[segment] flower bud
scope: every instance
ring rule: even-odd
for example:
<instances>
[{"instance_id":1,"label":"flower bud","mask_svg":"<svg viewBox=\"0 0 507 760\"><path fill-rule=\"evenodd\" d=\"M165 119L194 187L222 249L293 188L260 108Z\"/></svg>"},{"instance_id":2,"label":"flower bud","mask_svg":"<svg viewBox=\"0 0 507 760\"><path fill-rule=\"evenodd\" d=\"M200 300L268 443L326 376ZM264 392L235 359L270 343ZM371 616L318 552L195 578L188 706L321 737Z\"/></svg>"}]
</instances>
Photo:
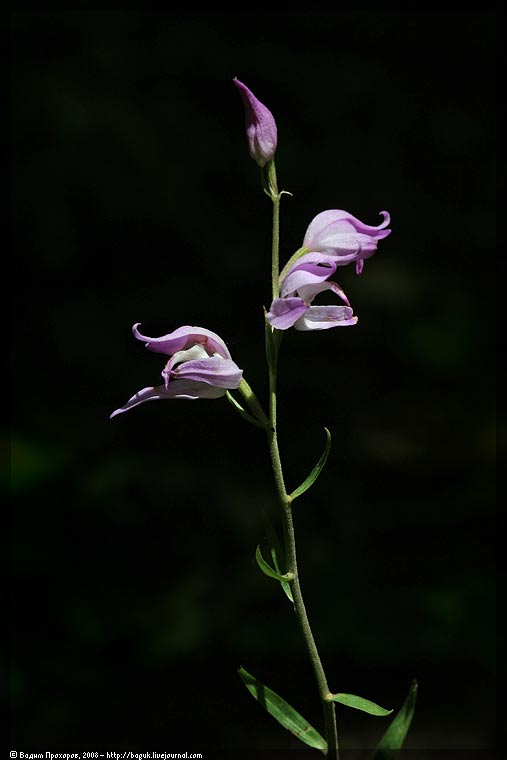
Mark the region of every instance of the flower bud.
<instances>
[{"instance_id":1,"label":"flower bud","mask_svg":"<svg viewBox=\"0 0 507 760\"><path fill-rule=\"evenodd\" d=\"M250 155L260 167L264 167L274 156L277 145L277 128L273 115L253 94L245 85L234 77L234 83L239 91L244 105L247 137Z\"/></svg>"}]
</instances>

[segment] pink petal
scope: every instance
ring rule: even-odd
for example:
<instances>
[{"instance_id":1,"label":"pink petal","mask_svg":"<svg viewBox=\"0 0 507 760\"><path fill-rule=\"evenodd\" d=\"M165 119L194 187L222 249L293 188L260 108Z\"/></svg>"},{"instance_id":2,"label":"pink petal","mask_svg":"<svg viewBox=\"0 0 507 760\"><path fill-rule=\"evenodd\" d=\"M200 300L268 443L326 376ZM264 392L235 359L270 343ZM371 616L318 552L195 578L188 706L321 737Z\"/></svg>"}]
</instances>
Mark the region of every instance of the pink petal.
<instances>
[{"instance_id":1,"label":"pink petal","mask_svg":"<svg viewBox=\"0 0 507 760\"><path fill-rule=\"evenodd\" d=\"M209 384L221 388L234 389L239 386L242 378L242 372L233 361L229 359L225 359L220 356L213 356L205 359L191 360L183 363L174 370L174 374L170 381L169 386L180 378Z\"/></svg>"},{"instance_id":2,"label":"pink petal","mask_svg":"<svg viewBox=\"0 0 507 760\"><path fill-rule=\"evenodd\" d=\"M284 297L290 294L297 292L302 286L321 283L334 274L337 266L336 261L331 257L321 253L313 252L301 256L289 271L282 285L281 296Z\"/></svg>"},{"instance_id":3,"label":"pink petal","mask_svg":"<svg viewBox=\"0 0 507 760\"><path fill-rule=\"evenodd\" d=\"M293 298L283 298L275 299L271 305L270 310L266 316L269 323L275 328L281 330L285 330L293 326L298 319L309 309L308 305L300 298L295 297Z\"/></svg>"},{"instance_id":4,"label":"pink petal","mask_svg":"<svg viewBox=\"0 0 507 760\"><path fill-rule=\"evenodd\" d=\"M139 340L143 341L148 349L154 352L158 352L170 356L178 351L187 349L197 344L202 345L207 350L209 354L218 353L223 357L227 359L232 358L224 341L215 333L204 328L192 326L183 326L164 336L156 338L152 338L141 334L137 328L142 323L136 323L132 329L134 336Z\"/></svg>"},{"instance_id":5,"label":"pink petal","mask_svg":"<svg viewBox=\"0 0 507 760\"><path fill-rule=\"evenodd\" d=\"M383 229L390 224L390 214L386 211L379 212L384 218L382 223L377 226L367 225L362 222L351 214L343 210L338 209L323 211L314 218L307 229L304 240L304 245L311 249L320 249L322 247L322 240L328 236L328 229L330 225L336 225L336 231L346 232L348 230L353 229L361 233L381 239L387 236L391 232Z\"/></svg>"},{"instance_id":6,"label":"pink petal","mask_svg":"<svg viewBox=\"0 0 507 760\"><path fill-rule=\"evenodd\" d=\"M148 401L167 399L182 399L195 400L199 398L217 398L225 395L226 391L224 388L219 388L203 383L190 380L181 380L177 379L170 383L167 390L164 386L144 388L132 397L120 408L114 411L109 417L112 418L137 406Z\"/></svg>"}]
</instances>

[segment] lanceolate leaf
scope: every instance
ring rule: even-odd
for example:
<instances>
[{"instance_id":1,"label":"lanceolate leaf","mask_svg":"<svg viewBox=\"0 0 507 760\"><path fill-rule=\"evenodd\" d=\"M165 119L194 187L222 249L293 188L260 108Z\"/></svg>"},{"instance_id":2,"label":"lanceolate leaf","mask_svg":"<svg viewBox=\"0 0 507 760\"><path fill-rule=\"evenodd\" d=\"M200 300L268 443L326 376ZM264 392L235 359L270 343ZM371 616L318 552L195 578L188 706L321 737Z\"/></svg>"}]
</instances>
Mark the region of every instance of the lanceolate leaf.
<instances>
[{"instance_id":1,"label":"lanceolate leaf","mask_svg":"<svg viewBox=\"0 0 507 760\"><path fill-rule=\"evenodd\" d=\"M324 450L319 460L315 466L302 484L290 494L290 498L293 500L301 495L311 487L319 475L326 463L329 453L331 445L331 435L329 430L325 428L327 438Z\"/></svg>"},{"instance_id":2,"label":"lanceolate leaf","mask_svg":"<svg viewBox=\"0 0 507 760\"><path fill-rule=\"evenodd\" d=\"M288 579L286 575L281 574L272 569L270 565L264 560L261 553L260 546L257 546L255 555L257 563L262 572L266 575L281 582L287 582Z\"/></svg>"},{"instance_id":3,"label":"lanceolate leaf","mask_svg":"<svg viewBox=\"0 0 507 760\"><path fill-rule=\"evenodd\" d=\"M352 708L357 709L376 716L386 716L393 712L393 709L388 710L383 708L376 704L368 700L354 695L342 693L333 694L333 701L334 701Z\"/></svg>"},{"instance_id":4,"label":"lanceolate leaf","mask_svg":"<svg viewBox=\"0 0 507 760\"><path fill-rule=\"evenodd\" d=\"M417 691L417 682L414 680L410 687L408 695L403 705L392 721L390 725L378 745L372 760L394 760L402 747L407 734L414 714Z\"/></svg>"},{"instance_id":5,"label":"lanceolate leaf","mask_svg":"<svg viewBox=\"0 0 507 760\"><path fill-rule=\"evenodd\" d=\"M238 672L244 684L255 699L285 728L304 743L313 748L321 750L325 754L327 750L327 744L324 738L293 708L282 698L242 668Z\"/></svg>"},{"instance_id":6,"label":"lanceolate leaf","mask_svg":"<svg viewBox=\"0 0 507 760\"><path fill-rule=\"evenodd\" d=\"M266 318L265 324L266 354L269 368L271 372L276 372L279 348L283 337L283 331L273 329Z\"/></svg>"}]
</instances>

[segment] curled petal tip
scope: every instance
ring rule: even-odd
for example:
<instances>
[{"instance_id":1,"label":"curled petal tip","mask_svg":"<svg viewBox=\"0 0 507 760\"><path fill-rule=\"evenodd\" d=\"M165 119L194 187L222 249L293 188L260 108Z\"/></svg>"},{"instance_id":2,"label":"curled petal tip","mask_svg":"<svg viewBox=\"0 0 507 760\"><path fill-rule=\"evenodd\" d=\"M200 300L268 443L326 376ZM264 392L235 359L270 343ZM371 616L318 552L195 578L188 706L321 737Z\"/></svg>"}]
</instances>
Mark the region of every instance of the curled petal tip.
<instances>
[{"instance_id":1,"label":"curled petal tip","mask_svg":"<svg viewBox=\"0 0 507 760\"><path fill-rule=\"evenodd\" d=\"M138 328L142 325L139 321L132 326L132 332L135 338L139 340L145 340L144 336L141 336L141 335Z\"/></svg>"}]
</instances>

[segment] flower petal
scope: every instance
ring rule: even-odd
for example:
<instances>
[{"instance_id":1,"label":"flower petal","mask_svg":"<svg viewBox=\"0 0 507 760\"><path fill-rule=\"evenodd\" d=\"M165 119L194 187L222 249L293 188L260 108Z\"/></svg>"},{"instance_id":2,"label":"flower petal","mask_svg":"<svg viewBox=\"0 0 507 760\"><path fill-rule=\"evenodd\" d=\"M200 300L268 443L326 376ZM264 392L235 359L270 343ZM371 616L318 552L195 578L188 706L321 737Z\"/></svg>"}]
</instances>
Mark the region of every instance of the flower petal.
<instances>
[{"instance_id":1,"label":"flower petal","mask_svg":"<svg viewBox=\"0 0 507 760\"><path fill-rule=\"evenodd\" d=\"M330 226L328 235L322 237L320 246L322 251L331 256L339 257L338 266L355 260L359 254L362 255L366 251L374 252L377 247L377 242L372 238L353 231L334 231Z\"/></svg>"},{"instance_id":2,"label":"flower petal","mask_svg":"<svg viewBox=\"0 0 507 760\"><path fill-rule=\"evenodd\" d=\"M177 379L170 383L167 389L163 386L144 388L132 397L120 408L114 411L109 417L112 418L137 406L148 401L154 400L171 399L183 399L194 400L200 398L217 398L225 395L226 389L212 386L206 383L197 382L192 380L181 380Z\"/></svg>"},{"instance_id":3,"label":"flower petal","mask_svg":"<svg viewBox=\"0 0 507 760\"><path fill-rule=\"evenodd\" d=\"M377 250L378 240L390 234L390 230L382 230L378 237L375 237L354 231L344 231L341 221L338 226L331 225L321 239L320 245L320 249L329 256L339 256L337 264L341 265L355 260L359 257L369 257Z\"/></svg>"},{"instance_id":4,"label":"flower petal","mask_svg":"<svg viewBox=\"0 0 507 760\"><path fill-rule=\"evenodd\" d=\"M281 330L285 330L293 326L298 319L307 311L309 307L301 298L294 297L292 298L283 298L275 299L271 305L270 310L266 316L269 323L275 328Z\"/></svg>"},{"instance_id":5,"label":"flower petal","mask_svg":"<svg viewBox=\"0 0 507 760\"><path fill-rule=\"evenodd\" d=\"M289 271L282 285L281 292L282 297L295 293L303 286L321 283L334 274L336 270L337 264L333 258L324 254L315 252L311 252L302 256Z\"/></svg>"},{"instance_id":6,"label":"flower petal","mask_svg":"<svg viewBox=\"0 0 507 760\"><path fill-rule=\"evenodd\" d=\"M301 331L322 330L337 327L355 325L358 321L357 317L353 316L353 309L347 306L312 306L308 310L294 325L295 329Z\"/></svg>"},{"instance_id":7,"label":"flower petal","mask_svg":"<svg viewBox=\"0 0 507 760\"><path fill-rule=\"evenodd\" d=\"M335 233L344 232L351 229L364 234L380 239L385 237L391 232L384 229L390 224L390 214L386 211L379 212L384 218L382 223L377 226L367 225L346 211L338 209L323 211L315 217L309 225L305 234L304 245L312 250L319 250L324 247L323 242L329 235L331 231L327 228L331 226L335 226ZM344 223L348 223L345 227Z\"/></svg>"},{"instance_id":8,"label":"flower petal","mask_svg":"<svg viewBox=\"0 0 507 760\"><path fill-rule=\"evenodd\" d=\"M343 211L339 212L345 216L341 217L352 223L354 227L358 232L374 236L380 239L390 234L391 230L388 231L384 229L390 224L390 214L386 211L378 212L383 217L383 221L377 226L365 224L352 215Z\"/></svg>"},{"instance_id":9,"label":"flower petal","mask_svg":"<svg viewBox=\"0 0 507 760\"><path fill-rule=\"evenodd\" d=\"M180 365L174 370L173 377L170 382L169 386L183 378L188 380L197 381L221 388L234 389L240 385L243 373L233 361L229 359L225 359L218 355L207 358L187 361Z\"/></svg>"},{"instance_id":10,"label":"flower petal","mask_svg":"<svg viewBox=\"0 0 507 760\"><path fill-rule=\"evenodd\" d=\"M299 288L298 292L301 297L307 304L311 304L316 295L324 291L331 290L349 306L351 305L343 289L335 282L325 282L314 285L306 285Z\"/></svg>"},{"instance_id":11,"label":"flower petal","mask_svg":"<svg viewBox=\"0 0 507 760\"><path fill-rule=\"evenodd\" d=\"M132 329L134 336L139 340L143 341L148 349L154 352L162 353L170 356L177 352L190 348L196 344L201 345L205 348L209 355L216 353L227 359L232 358L224 341L215 333L204 328L193 326L183 326L164 336L156 338L152 338L141 334L137 328L142 323L136 323Z\"/></svg>"}]
</instances>

